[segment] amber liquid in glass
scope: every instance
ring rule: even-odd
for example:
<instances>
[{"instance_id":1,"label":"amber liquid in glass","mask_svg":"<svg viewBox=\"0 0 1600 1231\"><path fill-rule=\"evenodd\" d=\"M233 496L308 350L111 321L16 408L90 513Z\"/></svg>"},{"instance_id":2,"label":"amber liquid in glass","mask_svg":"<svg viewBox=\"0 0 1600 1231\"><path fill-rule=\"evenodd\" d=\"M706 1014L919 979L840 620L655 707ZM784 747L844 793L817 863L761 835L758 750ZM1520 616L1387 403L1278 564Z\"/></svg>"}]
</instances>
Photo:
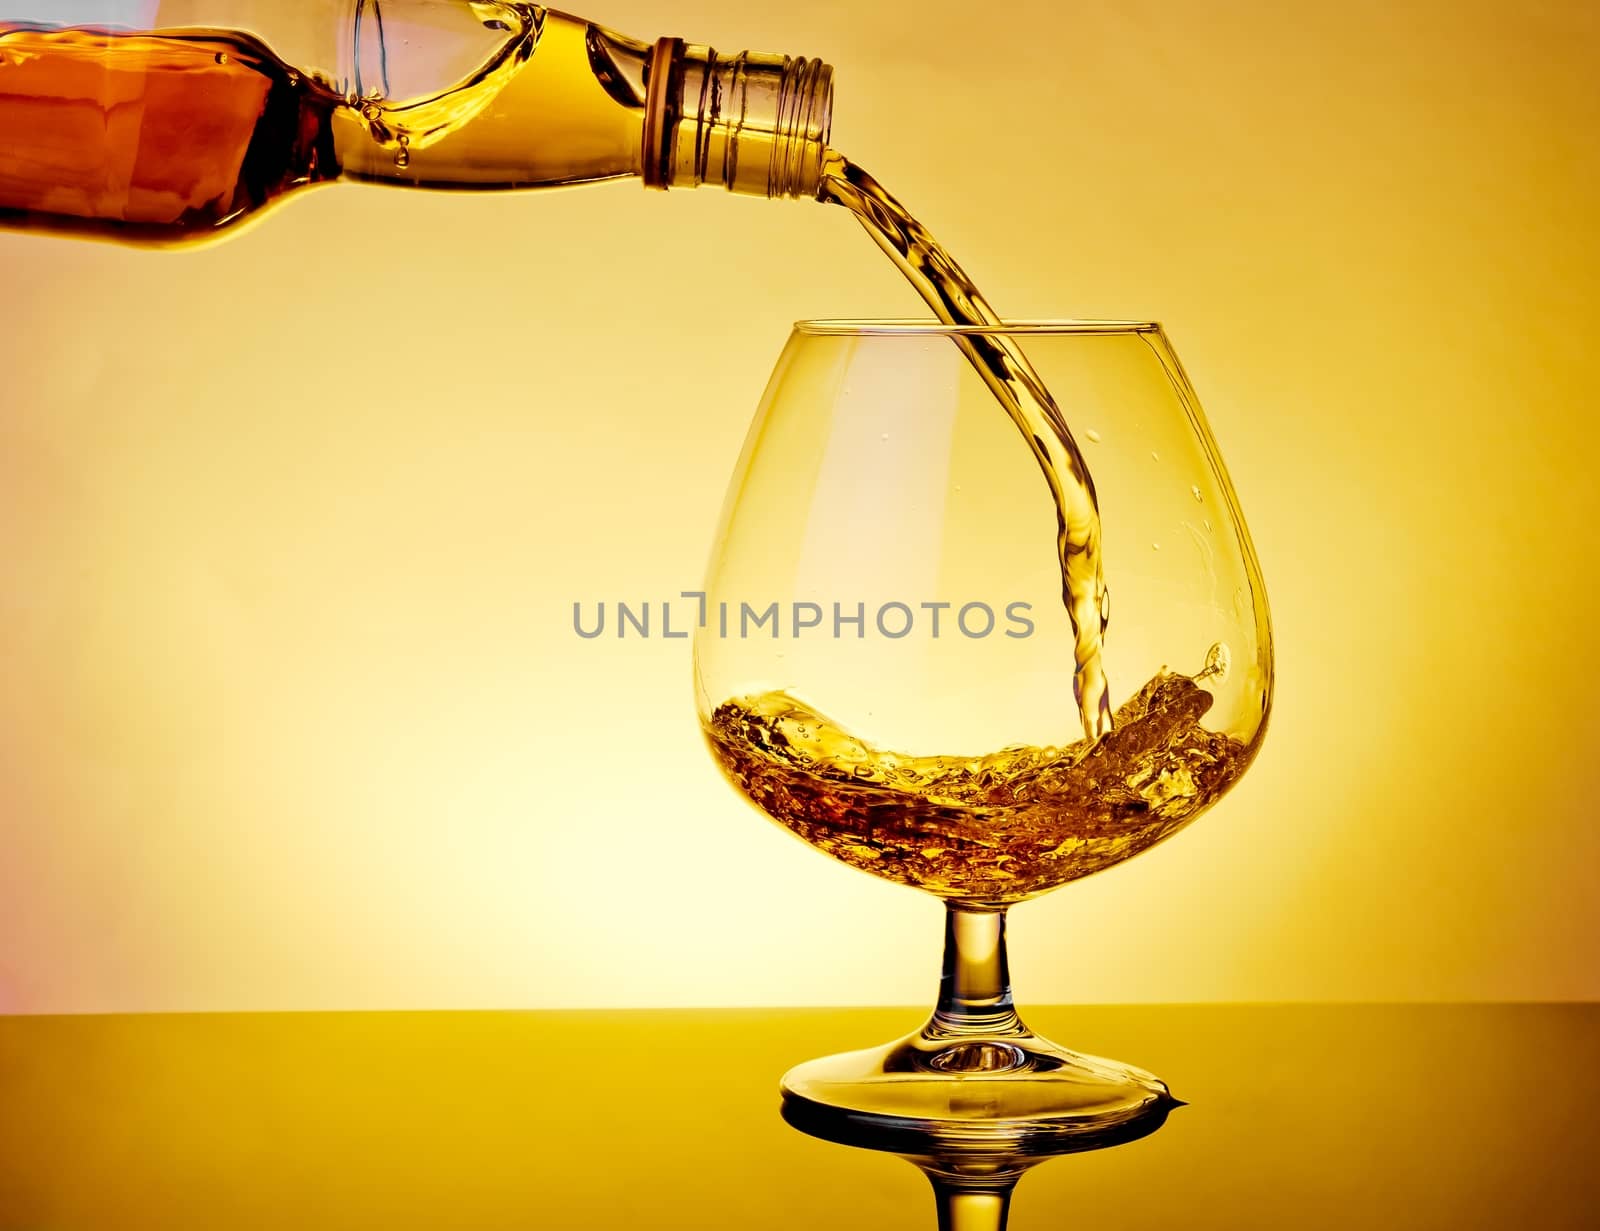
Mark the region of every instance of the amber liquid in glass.
<instances>
[{"instance_id":1,"label":"amber liquid in glass","mask_svg":"<svg viewBox=\"0 0 1600 1231\"><path fill-rule=\"evenodd\" d=\"M1115 729L1096 741L1082 740L1064 747L1016 746L982 756L913 755L880 749L851 734L786 692L734 699L718 706L705 726L707 739L725 773L766 812L805 840L853 867L954 900L991 905L1014 903L1120 862L1160 841L1222 795L1250 764L1253 748L1199 725L1213 701L1198 679L1163 672L1118 710Z\"/></svg>"}]
</instances>

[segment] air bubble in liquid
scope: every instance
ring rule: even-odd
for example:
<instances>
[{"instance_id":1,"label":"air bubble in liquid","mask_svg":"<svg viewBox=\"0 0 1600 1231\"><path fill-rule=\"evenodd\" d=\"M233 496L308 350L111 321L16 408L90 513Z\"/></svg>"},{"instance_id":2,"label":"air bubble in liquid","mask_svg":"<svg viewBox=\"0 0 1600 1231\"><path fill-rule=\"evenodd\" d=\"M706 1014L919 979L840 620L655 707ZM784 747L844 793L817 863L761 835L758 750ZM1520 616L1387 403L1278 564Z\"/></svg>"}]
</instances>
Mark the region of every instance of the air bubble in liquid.
<instances>
[{"instance_id":1,"label":"air bubble in liquid","mask_svg":"<svg viewBox=\"0 0 1600 1231\"><path fill-rule=\"evenodd\" d=\"M1203 668L1196 677L1197 680L1211 678L1219 683L1225 681L1231 666L1231 654L1226 644L1220 642L1212 645L1207 652Z\"/></svg>"}]
</instances>

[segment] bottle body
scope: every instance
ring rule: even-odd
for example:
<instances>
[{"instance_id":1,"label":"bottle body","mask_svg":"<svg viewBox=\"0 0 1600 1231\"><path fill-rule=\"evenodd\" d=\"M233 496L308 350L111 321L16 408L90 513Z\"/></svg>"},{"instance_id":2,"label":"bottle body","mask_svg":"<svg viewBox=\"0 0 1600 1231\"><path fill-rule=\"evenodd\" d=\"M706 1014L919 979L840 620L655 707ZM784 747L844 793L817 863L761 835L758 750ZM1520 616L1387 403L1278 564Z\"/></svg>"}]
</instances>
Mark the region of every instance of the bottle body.
<instances>
[{"instance_id":1,"label":"bottle body","mask_svg":"<svg viewBox=\"0 0 1600 1231\"><path fill-rule=\"evenodd\" d=\"M636 175L656 188L718 181L732 190L770 195L814 195L826 140L831 81L818 62L775 57L725 57L666 38L651 46L566 14L530 5L447 0L356 0L298 6L283 40L294 60L251 28L273 23L264 3L151 4L159 23L217 10L238 25L159 25L146 31L12 21L0 2L0 224L12 229L61 231L160 245L205 242L230 232L288 193L341 179L440 189L492 190L563 186Z\"/></svg>"}]
</instances>

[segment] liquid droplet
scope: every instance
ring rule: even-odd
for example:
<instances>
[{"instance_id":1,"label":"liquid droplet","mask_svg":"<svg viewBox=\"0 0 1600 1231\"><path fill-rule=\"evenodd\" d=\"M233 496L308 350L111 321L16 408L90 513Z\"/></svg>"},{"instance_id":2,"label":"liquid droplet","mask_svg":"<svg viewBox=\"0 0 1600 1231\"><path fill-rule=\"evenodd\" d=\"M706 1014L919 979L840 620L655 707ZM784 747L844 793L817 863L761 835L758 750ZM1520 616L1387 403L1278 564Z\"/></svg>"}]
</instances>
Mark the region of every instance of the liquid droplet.
<instances>
[{"instance_id":1,"label":"liquid droplet","mask_svg":"<svg viewBox=\"0 0 1600 1231\"><path fill-rule=\"evenodd\" d=\"M1203 495L1198 485L1196 485L1191 487L1191 492L1194 498L1197 503L1203 503Z\"/></svg>"},{"instance_id":2,"label":"liquid droplet","mask_svg":"<svg viewBox=\"0 0 1600 1231\"><path fill-rule=\"evenodd\" d=\"M885 442L890 439L890 434L886 432L881 434L880 439Z\"/></svg>"},{"instance_id":3,"label":"liquid droplet","mask_svg":"<svg viewBox=\"0 0 1600 1231\"><path fill-rule=\"evenodd\" d=\"M1160 462L1160 456L1157 451L1151 450L1151 457L1153 461Z\"/></svg>"},{"instance_id":4,"label":"liquid droplet","mask_svg":"<svg viewBox=\"0 0 1600 1231\"><path fill-rule=\"evenodd\" d=\"M1208 519L1204 519L1203 523L1205 530L1209 532L1213 530L1212 524Z\"/></svg>"},{"instance_id":5,"label":"liquid droplet","mask_svg":"<svg viewBox=\"0 0 1600 1231\"><path fill-rule=\"evenodd\" d=\"M1213 678L1219 683L1225 681L1231 666L1231 654L1226 644L1218 642L1212 645L1207 653L1203 669L1194 677L1196 680Z\"/></svg>"},{"instance_id":6,"label":"liquid droplet","mask_svg":"<svg viewBox=\"0 0 1600 1231\"><path fill-rule=\"evenodd\" d=\"M1086 431L1086 436L1089 441L1095 443L1101 443L1102 437L1100 433L1096 430L1091 428Z\"/></svg>"},{"instance_id":7,"label":"liquid droplet","mask_svg":"<svg viewBox=\"0 0 1600 1231\"><path fill-rule=\"evenodd\" d=\"M225 65L229 62L229 58L227 54L222 52L215 53L214 60L217 65Z\"/></svg>"},{"instance_id":8,"label":"liquid droplet","mask_svg":"<svg viewBox=\"0 0 1600 1231\"><path fill-rule=\"evenodd\" d=\"M1152 542L1152 549L1157 552L1161 551L1161 544L1158 542Z\"/></svg>"},{"instance_id":9,"label":"liquid droplet","mask_svg":"<svg viewBox=\"0 0 1600 1231\"><path fill-rule=\"evenodd\" d=\"M409 166L411 156L408 150L402 146L397 152L395 156L394 163L397 168L403 169Z\"/></svg>"},{"instance_id":10,"label":"liquid droplet","mask_svg":"<svg viewBox=\"0 0 1600 1231\"><path fill-rule=\"evenodd\" d=\"M287 74L287 78L288 84L292 87L297 87L300 83L300 74L294 70L290 70Z\"/></svg>"}]
</instances>

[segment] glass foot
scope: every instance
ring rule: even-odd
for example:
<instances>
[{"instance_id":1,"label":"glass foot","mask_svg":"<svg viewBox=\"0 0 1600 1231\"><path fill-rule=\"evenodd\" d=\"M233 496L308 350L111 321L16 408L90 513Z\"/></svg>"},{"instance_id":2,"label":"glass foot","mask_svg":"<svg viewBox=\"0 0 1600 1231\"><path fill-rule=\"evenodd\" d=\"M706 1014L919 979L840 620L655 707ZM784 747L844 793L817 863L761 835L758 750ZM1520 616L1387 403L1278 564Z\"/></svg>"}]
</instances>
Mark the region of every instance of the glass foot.
<instances>
[{"instance_id":1,"label":"glass foot","mask_svg":"<svg viewBox=\"0 0 1600 1231\"><path fill-rule=\"evenodd\" d=\"M1153 1132L1178 1105L1163 1081L1138 1068L1073 1052L1028 1032L951 1036L929 1028L892 1044L808 1061L789 1071L781 1081L785 1118L805 1131L837 1141L914 1154L949 1146L987 1146L998 1152L1057 1153L1099 1148Z\"/></svg>"}]
</instances>

